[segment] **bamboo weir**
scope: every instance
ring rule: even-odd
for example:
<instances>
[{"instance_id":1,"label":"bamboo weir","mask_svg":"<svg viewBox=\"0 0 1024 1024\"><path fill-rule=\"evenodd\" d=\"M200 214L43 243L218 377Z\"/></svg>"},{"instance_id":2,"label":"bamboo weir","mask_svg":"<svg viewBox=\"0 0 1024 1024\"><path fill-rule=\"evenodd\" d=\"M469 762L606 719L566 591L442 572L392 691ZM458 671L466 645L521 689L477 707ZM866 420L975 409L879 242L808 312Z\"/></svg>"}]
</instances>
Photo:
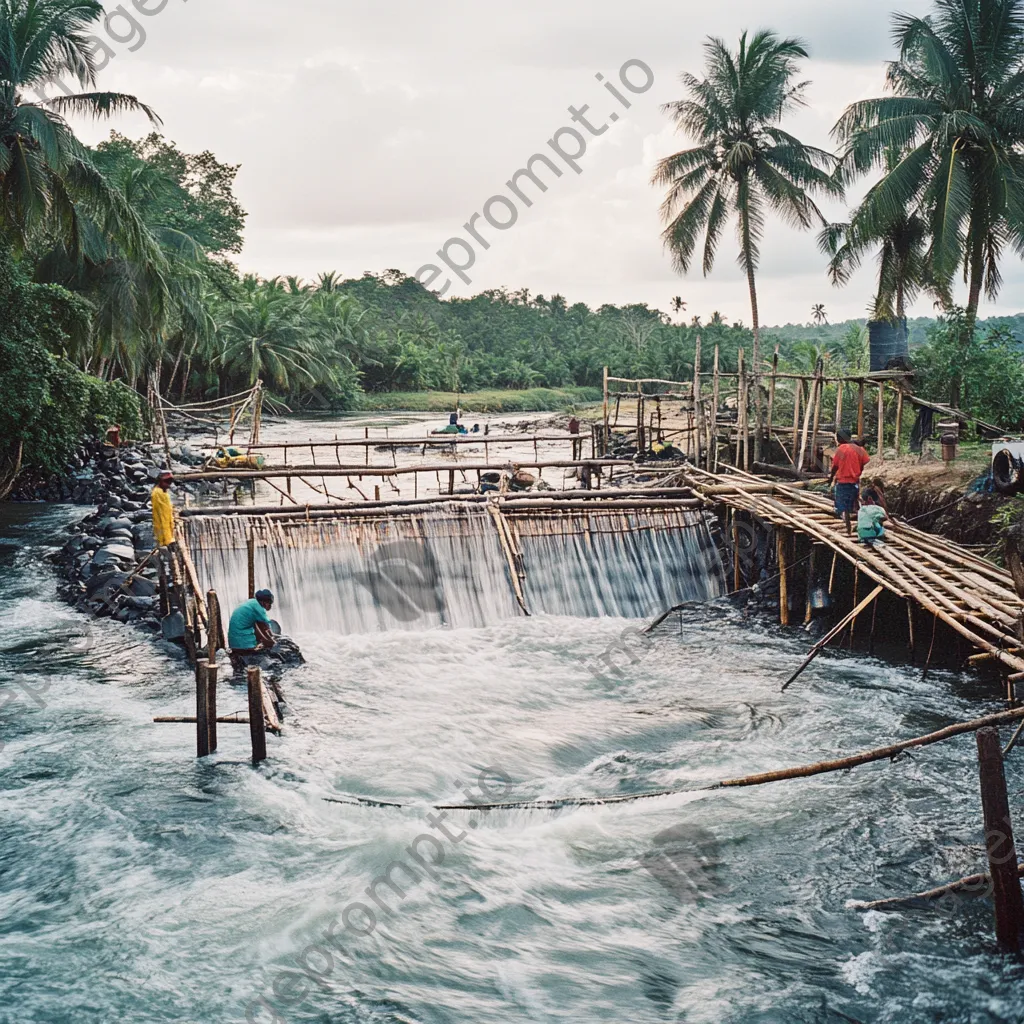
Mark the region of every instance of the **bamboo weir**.
<instances>
[{"instance_id":1,"label":"bamboo weir","mask_svg":"<svg viewBox=\"0 0 1024 1024\"><path fill-rule=\"evenodd\" d=\"M233 599L269 584L279 596L282 617L304 631L329 628L360 632L407 627L485 625L501 618L542 613L581 616L653 617L649 632L675 611L728 595L768 594L783 626L810 623L817 607L831 610L833 623L781 687L785 691L830 643L852 643L859 622L871 615L870 644L874 645L879 604L888 601L882 628L903 622L910 655L928 671L941 630L940 652L953 639L971 649L958 663L1000 669L1011 705L1024 672L1024 604L1007 572L957 544L896 521L881 542L868 546L848 535L828 496L810 488L825 464L818 436L841 423L844 391L856 390L857 425L863 440L867 423L865 388L877 386L876 457L885 458L885 388L896 389L894 443L898 452L907 375L897 372L827 379L819 363L812 377L772 373L767 390L767 422L751 421L751 389L760 386L740 361L732 410L716 354L712 386L703 391L698 370L692 383L606 379L602 421L592 429L590 458L582 458L582 436L491 437L488 444L534 443L534 459L461 459L459 444L481 444L485 438L344 438L258 446L260 394L245 398L258 406L241 466L207 466L178 479L249 484L254 503L179 509L175 549L162 585L164 605L183 612L185 646L196 669L196 715L161 716L155 721L195 723L199 756L216 750L217 725L250 724L254 764L268 757L266 734L283 729L272 695L257 668L248 668L249 715L218 716L216 650L225 643L219 592ZM976 732L989 853L989 880L995 891L997 938L1014 949L1024 934L1017 866L993 855L993 843L1013 843L1002 758L1017 742L1017 734L1001 752L997 724L1017 724L1024 713L1016 708L858 754L726 780L701 788L711 790L810 777L891 758L902 751ZM411 478L414 496L365 496L350 478ZM525 469L570 470L575 485L535 490L536 479L514 488ZM397 465L397 450L446 448L452 461ZM494 808L570 807L610 801L569 796L552 800L494 804ZM537 450L538 441L570 441L573 459L543 458ZM783 387L792 385L792 428L773 425ZM834 424L823 423L822 398L827 381L836 388ZM361 501L329 493L330 477L346 477ZM302 504L291 493L295 481L328 500ZM280 504L256 504L256 482L272 487ZM250 463L259 446L281 454L273 465ZM671 795L679 790L658 790L613 798L626 801ZM373 449L392 453L393 465L370 464ZM456 473L476 473L476 485L456 489ZM363 448L363 463L343 463L342 451ZM635 404L625 431L618 424L624 400ZM436 477L436 492L419 493L423 475ZM674 448L665 464L650 458L668 445ZM288 456L307 451L312 463L288 463ZM442 810L469 811L470 805L444 804ZM954 891L971 878L933 890ZM334 464L316 459L333 448Z\"/></svg>"}]
</instances>

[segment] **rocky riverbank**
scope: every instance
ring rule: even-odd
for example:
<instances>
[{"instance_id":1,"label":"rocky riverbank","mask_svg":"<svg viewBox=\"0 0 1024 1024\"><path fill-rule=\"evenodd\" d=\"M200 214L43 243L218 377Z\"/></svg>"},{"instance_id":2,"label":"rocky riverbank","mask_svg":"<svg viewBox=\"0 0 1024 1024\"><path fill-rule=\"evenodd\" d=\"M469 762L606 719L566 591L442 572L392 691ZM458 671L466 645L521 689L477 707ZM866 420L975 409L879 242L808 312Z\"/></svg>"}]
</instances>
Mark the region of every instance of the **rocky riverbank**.
<instances>
[{"instance_id":1,"label":"rocky riverbank","mask_svg":"<svg viewBox=\"0 0 1024 1024\"><path fill-rule=\"evenodd\" d=\"M67 528L71 536L53 558L61 578L59 589L62 598L89 615L114 619L169 641L180 641L180 630L168 629L161 618L158 571L149 495L157 477L166 467L178 474L204 462L185 444L171 446L171 460L162 445L132 442L117 448L94 441L79 448L63 475L25 481L11 499L23 501L46 501L95 505L96 510ZM303 661L295 643L283 637L278 648L253 660L274 677L279 669ZM177 484L174 493L201 496L212 489L213 484ZM168 643L168 650L179 649Z\"/></svg>"}]
</instances>

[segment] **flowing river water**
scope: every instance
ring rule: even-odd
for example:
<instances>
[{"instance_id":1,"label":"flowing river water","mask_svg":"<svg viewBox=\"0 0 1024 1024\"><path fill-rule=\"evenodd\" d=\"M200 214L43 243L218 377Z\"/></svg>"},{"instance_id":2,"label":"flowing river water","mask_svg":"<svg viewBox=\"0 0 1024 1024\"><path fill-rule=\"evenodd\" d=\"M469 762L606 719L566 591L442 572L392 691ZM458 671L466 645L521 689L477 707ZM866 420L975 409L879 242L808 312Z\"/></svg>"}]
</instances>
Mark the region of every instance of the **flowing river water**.
<instances>
[{"instance_id":1,"label":"flowing river water","mask_svg":"<svg viewBox=\"0 0 1024 1024\"><path fill-rule=\"evenodd\" d=\"M564 810L434 811L431 806L481 800L620 795L665 787L696 787L727 777L814 761L919 734L1002 707L994 689L968 676L918 670L845 651L822 656L785 695L778 689L812 642L805 633L748 619L722 599L672 615L645 644L635 639L639 611L664 596L631 583L619 608L570 603L527 618L497 601L446 625L428 615L397 630L322 605L331 589L322 550L304 570L314 594L281 614L308 661L284 679L290 713L263 766L251 768L247 727L223 725L217 754L197 762L192 726L152 724L153 716L193 712L192 684L180 656L116 622L87 620L60 602L46 557L81 509L0 505L0 1021L11 1024L288 1021L324 1024L461 1024L471 1022L1018 1022L1024 1019L1024 971L994 949L989 902L953 900L887 913L847 909L847 901L908 893L984 868L974 741L968 736L849 772L752 788ZM713 571L698 580L690 551L688 593L705 598L718 591ZM245 690L223 688L220 712L245 709ZM1011 804L1018 805L1020 754L1008 762ZM630 652L610 672L600 654L624 649ZM395 863L396 889L373 884ZM576 570L562 578L565 589L581 588Z\"/></svg>"}]
</instances>

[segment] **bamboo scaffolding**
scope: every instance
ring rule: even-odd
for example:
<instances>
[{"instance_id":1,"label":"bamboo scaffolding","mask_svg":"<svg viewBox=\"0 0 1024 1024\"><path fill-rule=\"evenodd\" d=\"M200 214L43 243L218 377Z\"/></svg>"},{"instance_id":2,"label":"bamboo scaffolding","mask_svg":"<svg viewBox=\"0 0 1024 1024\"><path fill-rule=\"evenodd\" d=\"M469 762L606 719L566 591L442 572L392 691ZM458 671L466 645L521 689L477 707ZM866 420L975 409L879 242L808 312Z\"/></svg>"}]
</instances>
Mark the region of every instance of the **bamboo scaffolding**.
<instances>
[{"instance_id":1,"label":"bamboo scaffolding","mask_svg":"<svg viewBox=\"0 0 1024 1024\"><path fill-rule=\"evenodd\" d=\"M404 467L384 466L369 466L358 464L346 466L295 466L257 470L247 469L206 470L179 474L177 478L179 482L234 480L263 480L311 475L323 477L356 476L389 477L413 474L447 472L452 468L451 464L433 464ZM506 463L459 463L458 468L463 471L474 471L515 470L519 468L576 468L589 467L593 469L609 466L633 466L632 459L526 461L517 459Z\"/></svg>"}]
</instances>

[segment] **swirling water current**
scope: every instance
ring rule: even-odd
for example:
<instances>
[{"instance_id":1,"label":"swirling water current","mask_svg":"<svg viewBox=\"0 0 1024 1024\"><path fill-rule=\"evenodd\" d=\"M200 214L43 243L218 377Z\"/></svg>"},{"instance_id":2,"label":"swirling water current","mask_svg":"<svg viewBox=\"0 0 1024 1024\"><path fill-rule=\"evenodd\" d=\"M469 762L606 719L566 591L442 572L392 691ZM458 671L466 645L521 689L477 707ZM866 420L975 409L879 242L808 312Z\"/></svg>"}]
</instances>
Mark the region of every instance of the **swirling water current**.
<instances>
[{"instance_id":1,"label":"swirling water current","mask_svg":"<svg viewBox=\"0 0 1024 1024\"><path fill-rule=\"evenodd\" d=\"M994 690L967 676L921 671L846 652L825 654L783 695L778 688L810 646L806 634L750 621L720 602L671 617L646 645L632 642L636 619L543 614L462 626L340 634L315 621L297 636L308 662L284 680L291 713L264 766L251 768L247 727L223 725L217 754L198 762L189 725L153 725L152 716L192 712L191 683L179 657L118 623L88 621L59 601L46 556L81 510L5 507L0 522L0 1017L5 1024L291 1021L323 1024L509 1022L1016 1022L1024 1019L1021 967L995 952L989 903L957 901L888 913L847 910L846 902L911 892L984 868L976 760L970 736L849 772L759 787L561 811L450 812L442 860L413 882L396 874L405 896L377 890L391 913L377 909L365 890L426 831L431 804L463 802L486 784L511 798L607 795L679 787L841 755L1002 708ZM372 935L345 931L341 918L366 925L355 905L377 911ZM631 655L604 672L596 656L627 642ZM1020 753L1007 765L1013 806L1020 805ZM245 707L245 692L224 687L221 713ZM329 802L355 795L400 803L402 808Z\"/></svg>"}]
</instances>

